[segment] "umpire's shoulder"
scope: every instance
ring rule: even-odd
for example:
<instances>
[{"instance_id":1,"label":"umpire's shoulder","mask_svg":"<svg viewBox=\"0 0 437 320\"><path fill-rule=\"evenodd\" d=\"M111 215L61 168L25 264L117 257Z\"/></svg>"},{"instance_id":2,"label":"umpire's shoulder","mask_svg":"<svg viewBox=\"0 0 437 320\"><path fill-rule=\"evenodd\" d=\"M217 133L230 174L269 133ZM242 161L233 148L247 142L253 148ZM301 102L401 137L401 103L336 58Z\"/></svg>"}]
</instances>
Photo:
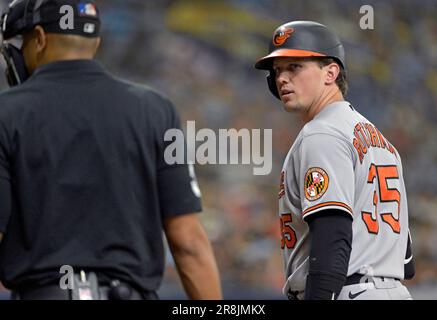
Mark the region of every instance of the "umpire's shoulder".
<instances>
[{"instance_id":1,"label":"umpire's shoulder","mask_svg":"<svg viewBox=\"0 0 437 320\"><path fill-rule=\"evenodd\" d=\"M32 101L34 94L37 94L38 92L30 87L25 83L24 84L10 88L5 89L0 92L0 118L4 118L7 114L8 115L19 113L25 108L29 105L29 101Z\"/></svg>"},{"instance_id":2,"label":"umpire's shoulder","mask_svg":"<svg viewBox=\"0 0 437 320\"><path fill-rule=\"evenodd\" d=\"M0 101L2 104L6 102L14 102L17 100L19 101L20 96L22 96L27 90L26 86L27 85L23 84L22 85L4 89L0 91Z\"/></svg>"},{"instance_id":3,"label":"umpire's shoulder","mask_svg":"<svg viewBox=\"0 0 437 320\"><path fill-rule=\"evenodd\" d=\"M140 106L143 110L143 113L147 115L147 118L151 120L150 122L153 127L160 132L169 128L178 127L179 125L179 114L171 101L166 96L154 89L146 85L135 83L121 79L118 79L123 87L124 85L124 93L135 97L135 100L139 99Z\"/></svg>"},{"instance_id":4,"label":"umpire's shoulder","mask_svg":"<svg viewBox=\"0 0 437 320\"><path fill-rule=\"evenodd\" d=\"M162 93L155 89L148 86L148 85L136 83L127 80L121 79L117 79L123 87L124 86L127 93L135 96L142 101L142 105L146 108L150 108L157 112L174 112L174 107L171 101Z\"/></svg>"}]
</instances>

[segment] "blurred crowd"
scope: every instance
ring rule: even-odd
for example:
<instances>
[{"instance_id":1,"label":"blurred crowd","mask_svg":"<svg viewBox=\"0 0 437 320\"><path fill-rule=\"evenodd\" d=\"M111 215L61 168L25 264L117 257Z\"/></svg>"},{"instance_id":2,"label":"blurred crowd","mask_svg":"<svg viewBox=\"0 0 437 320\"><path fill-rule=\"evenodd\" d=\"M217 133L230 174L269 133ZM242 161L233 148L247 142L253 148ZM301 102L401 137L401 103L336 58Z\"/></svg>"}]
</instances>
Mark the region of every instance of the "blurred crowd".
<instances>
[{"instance_id":1,"label":"blurred crowd","mask_svg":"<svg viewBox=\"0 0 437 320\"><path fill-rule=\"evenodd\" d=\"M408 196L412 238L417 270L415 279L408 282L408 286L432 286L437 300L437 146L437 3L433 0L364 1L374 9L374 30L362 30L359 25L361 1L341 0L320 1L214 0L191 1L100 0L99 4L103 21L102 45L97 59L116 75L154 87L172 100L181 114L183 127L188 120L196 120L196 129L209 128L216 130L223 128L273 129L273 168L270 175L254 177L251 165L196 165L196 171L203 197L202 220L213 243L225 289L243 287L256 288L262 292L279 295L284 280L280 250L279 225L277 202L280 169L284 158L302 125L296 116L284 113L279 102L268 91L263 73L253 69L253 63L260 57L266 54L273 30L280 24L293 20L313 20L323 23L336 32L344 42L350 92L345 98L378 127L397 148L402 157ZM179 286L170 254L163 286ZM6 88L5 82L1 80L1 87Z\"/></svg>"}]
</instances>

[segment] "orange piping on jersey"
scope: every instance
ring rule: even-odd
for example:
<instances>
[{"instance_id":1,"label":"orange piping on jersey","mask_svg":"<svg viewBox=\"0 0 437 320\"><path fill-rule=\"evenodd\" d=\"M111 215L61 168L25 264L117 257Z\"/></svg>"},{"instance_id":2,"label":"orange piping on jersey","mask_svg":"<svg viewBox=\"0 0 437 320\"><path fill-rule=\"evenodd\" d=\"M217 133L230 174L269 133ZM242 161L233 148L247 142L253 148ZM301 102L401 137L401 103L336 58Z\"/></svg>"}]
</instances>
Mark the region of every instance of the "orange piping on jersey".
<instances>
[{"instance_id":1,"label":"orange piping on jersey","mask_svg":"<svg viewBox=\"0 0 437 320\"><path fill-rule=\"evenodd\" d=\"M349 206L344 203L340 202L324 202L326 203L321 203L314 206L310 207L303 211L303 216L304 216L312 211L313 211L320 208L330 206L337 206L342 207L346 209L353 215L353 211L352 210Z\"/></svg>"}]
</instances>

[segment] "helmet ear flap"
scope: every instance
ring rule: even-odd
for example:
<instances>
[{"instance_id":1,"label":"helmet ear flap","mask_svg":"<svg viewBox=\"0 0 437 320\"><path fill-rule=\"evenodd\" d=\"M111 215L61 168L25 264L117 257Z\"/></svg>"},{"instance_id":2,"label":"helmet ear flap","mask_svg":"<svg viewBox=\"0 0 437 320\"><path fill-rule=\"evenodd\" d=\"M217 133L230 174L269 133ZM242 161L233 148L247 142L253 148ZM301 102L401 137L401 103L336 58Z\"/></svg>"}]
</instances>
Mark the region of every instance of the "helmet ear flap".
<instances>
[{"instance_id":1,"label":"helmet ear flap","mask_svg":"<svg viewBox=\"0 0 437 320\"><path fill-rule=\"evenodd\" d=\"M271 70L267 76L267 80L268 86L271 92L276 98L280 100L279 92L278 92L275 79L276 77L275 72Z\"/></svg>"}]
</instances>

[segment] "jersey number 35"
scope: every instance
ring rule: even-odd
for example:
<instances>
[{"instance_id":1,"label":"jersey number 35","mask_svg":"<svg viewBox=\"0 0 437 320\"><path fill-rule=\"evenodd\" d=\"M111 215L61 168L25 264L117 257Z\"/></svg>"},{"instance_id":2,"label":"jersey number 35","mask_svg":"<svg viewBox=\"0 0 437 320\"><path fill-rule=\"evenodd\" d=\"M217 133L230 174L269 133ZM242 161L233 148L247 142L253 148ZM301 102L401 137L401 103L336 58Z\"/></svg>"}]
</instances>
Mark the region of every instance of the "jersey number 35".
<instances>
[{"instance_id":1,"label":"jersey number 35","mask_svg":"<svg viewBox=\"0 0 437 320\"><path fill-rule=\"evenodd\" d=\"M373 218L371 212L363 211L361 212L362 218L367 228L369 233L378 234L379 230L378 215L379 214L383 222L387 223L391 227L392 231L398 234L400 233L400 224L399 220L400 212L400 205L401 195L398 189L394 188L389 188L387 183L389 179L400 179L396 165L385 165L377 166L372 163L369 169L367 183L374 184L376 179L379 191L379 197L375 187L373 196L374 214ZM377 207L378 201L382 203L391 202L397 202L397 212L398 220L394 217L392 212L378 212Z\"/></svg>"}]
</instances>

